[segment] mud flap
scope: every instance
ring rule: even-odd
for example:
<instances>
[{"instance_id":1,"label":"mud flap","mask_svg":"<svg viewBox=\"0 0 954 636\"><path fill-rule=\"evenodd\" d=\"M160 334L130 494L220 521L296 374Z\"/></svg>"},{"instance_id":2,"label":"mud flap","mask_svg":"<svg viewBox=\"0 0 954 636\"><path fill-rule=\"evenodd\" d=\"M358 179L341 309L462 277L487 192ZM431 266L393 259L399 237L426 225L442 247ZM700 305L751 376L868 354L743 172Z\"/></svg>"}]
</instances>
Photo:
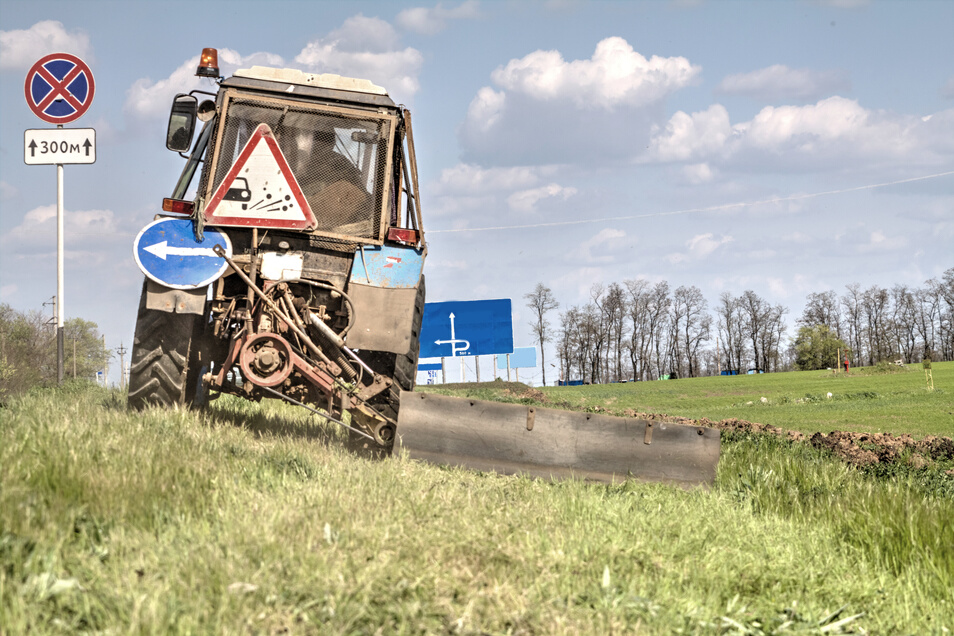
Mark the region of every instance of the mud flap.
<instances>
[{"instance_id":1,"label":"mud flap","mask_svg":"<svg viewBox=\"0 0 954 636\"><path fill-rule=\"evenodd\" d=\"M720 451L720 431L714 429L619 417L451 397L427 393L402 392L397 432L397 448L404 448L411 458L435 463L506 474L525 474L541 478L560 479L572 478L617 483L629 478L674 484L685 487L714 483Z\"/></svg>"}]
</instances>

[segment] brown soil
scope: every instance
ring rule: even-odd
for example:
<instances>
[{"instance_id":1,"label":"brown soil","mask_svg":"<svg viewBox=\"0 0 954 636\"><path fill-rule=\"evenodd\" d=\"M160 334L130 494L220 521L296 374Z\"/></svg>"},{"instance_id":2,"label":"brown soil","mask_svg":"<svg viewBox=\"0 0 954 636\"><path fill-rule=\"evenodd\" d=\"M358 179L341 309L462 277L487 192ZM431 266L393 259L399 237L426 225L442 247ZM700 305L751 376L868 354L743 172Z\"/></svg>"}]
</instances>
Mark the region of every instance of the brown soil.
<instances>
[{"instance_id":1,"label":"brown soil","mask_svg":"<svg viewBox=\"0 0 954 636\"><path fill-rule=\"evenodd\" d=\"M785 437L791 441L808 443L817 448L826 448L849 464L860 466L881 463L905 462L916 468L922 468L934 461L954 461L954 439L947 437L929 436L918 440L908 435L895 435L888 433L866 433L837 431L807 435L797 431L787 431L775 426L735 419L713 421L706 418L698 419L675 417L658 414L650 414L627 411L624 415L641 419L660 420L687 425L713 427L722 430L771 434Z\"/></svg>"}]
</instances>

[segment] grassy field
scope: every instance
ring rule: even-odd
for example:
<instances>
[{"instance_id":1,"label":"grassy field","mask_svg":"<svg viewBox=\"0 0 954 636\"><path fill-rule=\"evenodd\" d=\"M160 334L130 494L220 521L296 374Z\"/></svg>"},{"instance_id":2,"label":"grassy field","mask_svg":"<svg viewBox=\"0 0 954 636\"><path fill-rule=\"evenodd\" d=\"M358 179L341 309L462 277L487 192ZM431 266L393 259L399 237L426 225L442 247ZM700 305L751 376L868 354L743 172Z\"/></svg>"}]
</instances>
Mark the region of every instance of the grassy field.
<instances>
[{"instance_id":1,"label":"grassy field","mask_svg":"<svg viewBox=\"0 0 954 636\"><path fill-rule=\"evenodd\" d=\"M554 483L423 465L401 457L375 463L343 451L339 434L291 407L221 398L206 412L126 411L122 394L75 386L35 393L0 408L0 633L215 634L403 634L810 633L945 634L954 628L954 477L939 473L932 489L910 471L876 480L810 447L769 436L726 434L715 488L690 491L633 482L611 486L576 482ZM577 395L581 405L616 399L609 406L692 414L706 398L731 408L762 414L801 408L817 420L815 403L749 408L743 403L766 394L767 376L731 385L742 392L694 399L687 381L604 388L621 392L595 397L604 387L583 387ZM778 386L770 400L825 388L809 379L794 390ZM850 390L892 395L907 389L874 389L856 382ZM664 402L667 389L686 392L673 409ZM925 423L925 432L943 427L942 409ZM550 389L548 394L570 402L574 391ZM627 390L641 397L623 406ZM872 411L873 398L858 401Z\"/></svg>"},{"instance_id":2,"label":"grassy field","mask_svg":"<svg viewBox=\"0 0 954 636\"><path fill-rule=\"evenodd\" d=\"M550 400L578 408L600 408L616 414L631 411L716 420L737 418L808 433L838 430L877 433L909 434L918 437L929 435L954 436L954 362L933 364L934 391L927 390L924 372L920 365L853 369L849 375L827 371L801 372L695 378L665 381L593 385L580 387L548 387L540 389ZM496 399L495 391L485 383L481 386L454 385L452 390L445 392L439 384L421 388L426 390Z\"/></svg>"}]
</instances>

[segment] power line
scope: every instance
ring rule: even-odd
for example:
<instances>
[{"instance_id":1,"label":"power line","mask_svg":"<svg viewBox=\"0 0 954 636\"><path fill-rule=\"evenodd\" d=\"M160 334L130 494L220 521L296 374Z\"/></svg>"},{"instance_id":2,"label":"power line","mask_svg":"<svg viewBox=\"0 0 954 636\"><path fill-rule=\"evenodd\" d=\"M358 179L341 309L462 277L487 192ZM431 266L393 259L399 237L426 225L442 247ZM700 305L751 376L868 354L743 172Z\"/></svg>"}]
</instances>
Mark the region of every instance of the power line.
<instances>
[{"instance_id":1,"label":"power line","mask_svg":"<svg viewBox=\"0 0 954 636\"><path fill-rule=\"evenodd\" d=\"M531 224L501 226L474 228L448 229L428 230L427 234L472 232L526 229L621 221L686 214L691 213L720 211L759 205L802 200L820 197L874 189L954 175L954 171L948 171L939 173L887 182L819 192L775 197L754 201L732 203L712 206L692 208L671 211L590 219L579 219L568 221L559 221Z\"/></svg>"}]
</instances>

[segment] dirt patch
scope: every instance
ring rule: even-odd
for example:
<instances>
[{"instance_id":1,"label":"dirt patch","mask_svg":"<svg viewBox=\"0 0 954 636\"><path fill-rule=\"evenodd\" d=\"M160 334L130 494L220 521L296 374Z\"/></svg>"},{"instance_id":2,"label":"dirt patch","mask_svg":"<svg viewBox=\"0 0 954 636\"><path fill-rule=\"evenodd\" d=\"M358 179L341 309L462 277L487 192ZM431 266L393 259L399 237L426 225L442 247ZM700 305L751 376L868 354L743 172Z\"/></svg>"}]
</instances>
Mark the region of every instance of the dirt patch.
<instances>
[{"instance_id":1,"label":"dirt patch","mask_svg":"<svg viewBox=\"0 0 954 636\"><path fill-rule=\"evenodd\" d=\"M640 419L669 422L691 426L701 426L748 433L770 434L786 438L792 441L808 443L815 447L828 449L844 461L852 465L861 466L880 463L886 464L902 462L916 468L924 468L934 461L954 461L954 439L947 437L929 436L918 440L908 435L894 435L886 433L865 433L834 431L830 433L818 433L807 435L797 431L787 431L775 426L736 419L714 421L707 418L696 419L670 416L662 414L644 413L628 410L623 415Z\"/></svg>"}]
</instances>

